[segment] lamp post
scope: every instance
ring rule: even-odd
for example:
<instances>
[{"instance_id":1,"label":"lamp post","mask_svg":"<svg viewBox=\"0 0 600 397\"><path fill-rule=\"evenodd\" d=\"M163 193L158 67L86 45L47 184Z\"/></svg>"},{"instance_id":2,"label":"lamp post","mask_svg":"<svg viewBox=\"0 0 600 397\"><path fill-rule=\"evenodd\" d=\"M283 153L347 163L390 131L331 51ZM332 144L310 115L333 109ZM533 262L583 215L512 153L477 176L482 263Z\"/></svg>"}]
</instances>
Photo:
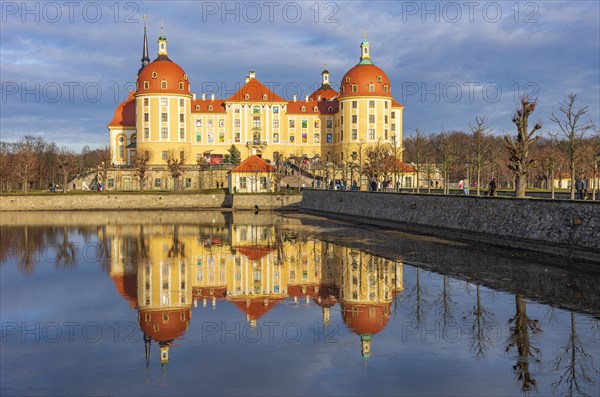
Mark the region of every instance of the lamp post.
<instances>
[{"instance_id":1,"label":"lamp post","mask_svg":"<svg viewBox=\"0 0 600 397\"><path fill-rule=\"evenodd\" d=\"M600 176L598 172L598 168L600 167L600 152L599 152L595 154L594 159L595 157L594 169L594 173L593 177L594 183L592 196L592 200L596 201L596 190L598 189L600 182Z\"/></svg>"}]
</instances>

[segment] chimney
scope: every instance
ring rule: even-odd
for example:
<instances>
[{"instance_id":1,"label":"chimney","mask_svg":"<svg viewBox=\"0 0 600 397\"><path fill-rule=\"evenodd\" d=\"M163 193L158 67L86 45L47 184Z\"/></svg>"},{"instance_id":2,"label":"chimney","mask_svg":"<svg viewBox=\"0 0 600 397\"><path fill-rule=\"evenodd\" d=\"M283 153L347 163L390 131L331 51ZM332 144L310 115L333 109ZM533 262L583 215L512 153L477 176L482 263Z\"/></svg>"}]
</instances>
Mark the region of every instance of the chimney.
<instances>
[{"instance_id":1,"label":"chimney","mask_svg":"<svg viewBox=\"0 0 600 397\"><path fill-rule=\"evenodd\" d=\"M250 76L245 76L245 83L248 83L250 78L248 77Z\"/></svg>"},{"instance_id":2,"label":"chimney","mask_svg":"<svg viewBox=\"0 0 600 397\"><path fill-rule=\"evenodd\" d=\"M309 99L309 95L305 95L305 100L307 103Z\"/></svg>"},{"instance_id":3,"label":"chimney","mask_svg":"<svg viewBox=\"0 0 600 397\"><path fill-rule=\"evenodd\" d=\"M206 94L203 92L201 96L201 99L204 101L206 98Z\"/></svg>"},{"instance_id":4,"label":"chimney","mask_svg":"<svg viewBox=\"0 0 600 397\"><path fill-rule=\"evenodd\" d=\"M321 101L321 95L318 95L317 100L317 101Z\"/></svg>"},{"instance_id":5,"label":"chimney","mask_svg":"<svg viewBox=\"0 0 600 397\"><path fill-rule=\"evenodd\" d=\"M192 95L193 98L191 99L196 100L196 94L195 91Z\"/></svg>"},{"instance_id":6,"label":"chimney","mask_svg":"<svg viewBox=\"0 0 600 397\"><path fill-rule=\"evenodd\" d=\"M215 95L213 91L211 94L211 101L214 101L215 97Z\"/></svg>"},{"instance_id":7,"label":"chimney","mask_svg":"<svg viewBox=\"0 0 600 397\"><path fill-rule=\"evenodd\" d=\"M255 78L255 71L250 71L249 74L249 78L251 79Z\"/></svg>"},{"instance_id":8,"label":"chimney","mask_svg":"<svg viewBox=\"0 0 600 397\"><path fill-rule=\"evenodd\" d=\"M297 100L297 96L295 93L293 96L293 102L296 102Z\"/></svg>"}]
</instances>

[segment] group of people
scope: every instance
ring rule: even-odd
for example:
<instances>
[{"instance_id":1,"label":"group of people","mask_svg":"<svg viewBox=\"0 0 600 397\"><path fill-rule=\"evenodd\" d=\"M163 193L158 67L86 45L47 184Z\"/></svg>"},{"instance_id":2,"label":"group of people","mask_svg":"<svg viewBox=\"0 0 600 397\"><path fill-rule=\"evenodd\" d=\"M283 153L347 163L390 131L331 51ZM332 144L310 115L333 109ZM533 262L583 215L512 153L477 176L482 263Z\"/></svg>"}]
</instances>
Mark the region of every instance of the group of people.
<instances>
[{"instance_id":1,"label":"group of people","mask_svg":"<svg viewBox=\"0 0 600 397\"><path fill-rule=\"evenodd\" d=\"M576 198L577 199L583 200L587 200L589 196L586 184L580 177L578 177L575 182Z\"/></svg>"},{"instance_id":2,"label":"group of people","mask_svg":"<svg viewBox=\"0 0 600 397\"><path fill-rule=\"evenodd\" d=\"M467 178L459 180L459 190L463 190L462 191L464 195L469 195L469 182ZM496 191L497 187L496 180L495 178L492 178L488 185L488 190L489 188L488 195L491 196L496 196Z\"/></svg>"}]
</instances>

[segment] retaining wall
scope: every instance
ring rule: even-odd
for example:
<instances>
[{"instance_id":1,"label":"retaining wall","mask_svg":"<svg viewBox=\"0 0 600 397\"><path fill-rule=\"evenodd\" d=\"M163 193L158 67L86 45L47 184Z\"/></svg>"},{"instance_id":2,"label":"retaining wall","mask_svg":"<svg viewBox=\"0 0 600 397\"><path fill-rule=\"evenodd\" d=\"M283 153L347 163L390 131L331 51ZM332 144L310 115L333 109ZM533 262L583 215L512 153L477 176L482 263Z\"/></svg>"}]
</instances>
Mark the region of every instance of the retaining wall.
<instances>
[{"instance_id":1,"label":"retaining wall","mask_svg":"<svg viewBox=\"0 0 600 397\"><path fill-rule=\"evenodd\" d=\"M136 210L159 209L212 209L219 208L250 209L255 210L257 206L260 210L291 209L297 208L302 197L298 195L282 195L248 194L229 195L224 193L208 194L115 194L107 193L72 195L57 194L49 195L8 195L0 196L0 211L49 211L72 210Z\"/></svg>"},{"instance_id":2,"label":"retaining wall","mask_svg":"<svg viewBox=\"0 0 600 397\"><path fill-rule=\"evenodd\" d=\"M306 189L300 207L304 211L331 215L432 234L450 235L517 248L521 248L596 262L600 262L600 202L534 199L514 199L493 197L453 196L346 191L318 190Z\"/></svg>"}]
</instances>

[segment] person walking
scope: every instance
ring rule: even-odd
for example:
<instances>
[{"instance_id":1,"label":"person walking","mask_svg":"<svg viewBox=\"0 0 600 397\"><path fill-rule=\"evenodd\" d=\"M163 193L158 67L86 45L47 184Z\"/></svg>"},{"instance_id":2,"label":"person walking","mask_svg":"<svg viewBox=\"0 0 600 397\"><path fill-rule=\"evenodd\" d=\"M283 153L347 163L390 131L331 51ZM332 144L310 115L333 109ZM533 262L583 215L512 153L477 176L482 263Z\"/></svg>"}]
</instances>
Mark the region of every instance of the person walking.
<instances>
[{"instance_id":1,"label":"person walking","mask_svg":"<svg viewBox=\"0 0 600 397\"><path fill-rule=\"evenodd\" d=\"M469 182L467 178L466 177L463 181L463 189L464 195L469 195Z\"/></svg>"},{"instance_id":2,"label":"person walking","mask_svg":"<svg viewBox=\"0 0 600 397\"><path fill-rule=\"evenodd\" d=\"M584 199L583 191L585 187L584 184L583 180L579 177L577 177L575 183L575 188L577 193L576 198L582 200Z\"/></svg>"},{"instance_id":3,"label":"person walking","mask_svg":"<svg viewBox=\"0 0 600 397\"><path fill-rule=\"evenodd\" d=\"M491 182L490 180L489 187L489 195L491 196L495 196L496 194L496 180L494 177Z\"/></svg>"}]
</instances>

